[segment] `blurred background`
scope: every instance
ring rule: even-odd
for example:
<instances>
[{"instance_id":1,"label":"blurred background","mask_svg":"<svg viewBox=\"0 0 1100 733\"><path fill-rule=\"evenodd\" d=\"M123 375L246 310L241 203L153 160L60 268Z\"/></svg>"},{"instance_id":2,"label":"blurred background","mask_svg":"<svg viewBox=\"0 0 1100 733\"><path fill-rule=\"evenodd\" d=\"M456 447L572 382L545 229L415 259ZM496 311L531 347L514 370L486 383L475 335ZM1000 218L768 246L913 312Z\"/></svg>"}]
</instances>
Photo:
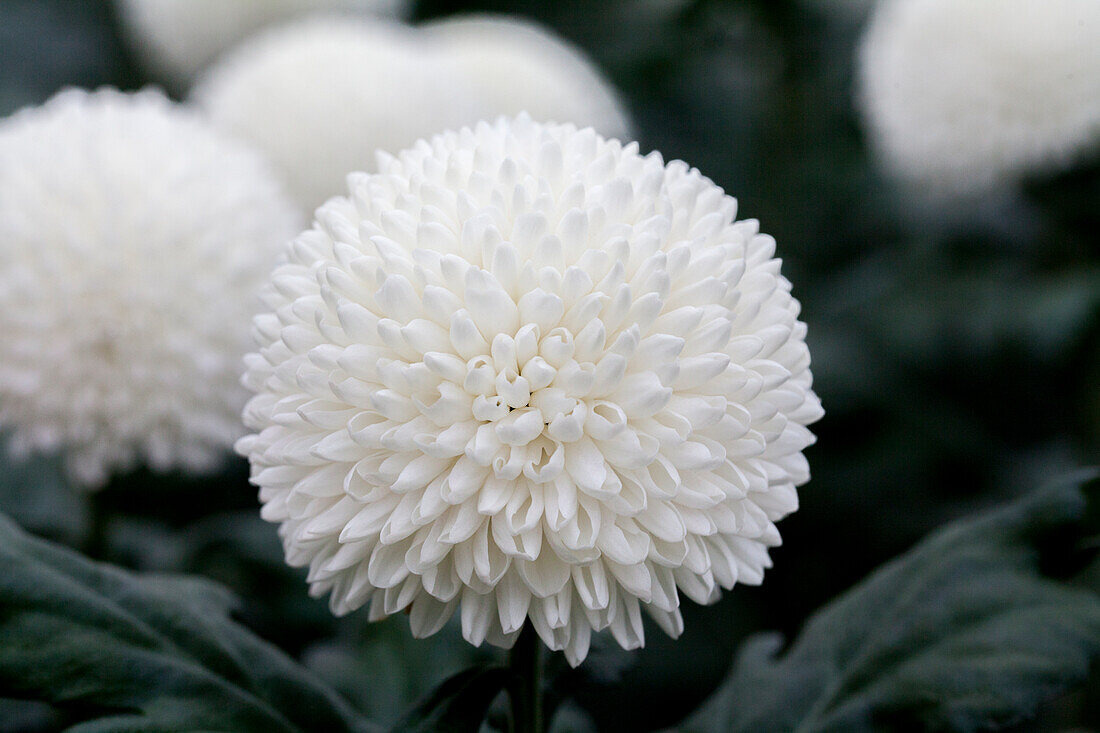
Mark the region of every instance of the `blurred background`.
<instances>
[{"instance_id":1,"label":"blurred background","mask_svg":"<svg viewBox=\"0 0 1100 733\"><path fill-rule=\"evenodd\" d=\"M791 636L814 609L949 519L1026 492L1050 476L1097 459L1100 418L1100 156L1078 160L1068 171L962 201L913 198L877 164L853 96L857 43L873 4L864 0L481 0L421 0L413 5L413 22L473 10L523 16L542 24L583 49L620 92L642 149L686 160L740 200L740 217L755 218L778 240L778 254L808 323L815 384L827 412L808 455L814 479L800 491L802 509L780 524L785 545L773 552L775 566L760 588L738 587L711 609L685 602L686 633L677 643L649 627L646 650L630 654L602 643L579 670L560 670L558 693L574 696L588 712L569 717L574 730L656 730L682 718L719 683L740 640L756 630L777 629ZM412 641L403 617L368 626L364 611L339 620L307 595L303 572L286 568L274 527L261 522L243 458L212 481L134 472L92 496L70 489L56 460L14 462L5 456L0 467L0 509L32 532L73 545L92 556L144 570L196 572L223 582L243 598L242 621L317 671L368 714L387 722L445 676L497 651L471 649L452 628L426 641ZM135 88L164 81L148 70L124 36L117 8L105 0L0 0L0 116L43 101L63 86ZM47 709L0 702L0 731L53 730L63 723ZM1070 722L1100 722L1095 702L1079 695L1048 712Z\"/></svg>"}]
</instances>

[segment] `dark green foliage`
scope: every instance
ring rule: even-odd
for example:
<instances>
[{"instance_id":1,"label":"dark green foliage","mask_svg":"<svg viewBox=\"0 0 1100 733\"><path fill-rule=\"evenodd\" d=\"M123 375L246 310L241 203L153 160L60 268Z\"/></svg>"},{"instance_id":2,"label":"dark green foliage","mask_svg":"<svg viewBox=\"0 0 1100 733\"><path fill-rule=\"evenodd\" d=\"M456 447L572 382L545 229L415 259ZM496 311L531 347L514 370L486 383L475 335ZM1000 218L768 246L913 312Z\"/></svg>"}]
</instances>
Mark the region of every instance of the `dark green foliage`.
<instances>
[{"instance_id":1,"label":"dark green foliage","mask_svg":"<svg viewBox=\"0 0 1100 733\"><path fill-rule=\"evenodd\" d=\"M7 513L24 528L47 537L72 544L79 544L88 533L89 517L88 495L72 490L64 476L60 460L12 461L0 451L0 511Z\"/></svg>"},{"instance_id":2,"label":"dark green foliage","mask_svg":"<svg viewBox=\"0 0 1100 733\"><path fill-rule=\"evenodd\" d=\"M0 20L0 115L5 115L24 105L36 104L64 85L96 87L100 85L132 83L133 71L128 73L126 51L113 32L112 4L104 1L88 2L81 0L3 0Z\"/></svg>"},{"instance_id":3,"label":"dark green foliage","mask_svg":"<svg viewBox=\"0 0 1100 733\"><path fill-rule=\"evenodd\" d=\"M1040 703L1084 678L1100 646L1100 596L1049 577L1042 572L1051 562L1063 569L1080 559L1077 542L1097 529L1085 526L1087 501L1073 480L970 520L951 523L814 614L786 652L780 635L764 634L751 637L737 657L733 671L716 694L678 730L682 733L795 730L801 733L911 729L972 731L1007 725L1034 714Z\"/></svg>"},{"instance_id":4,"label":"dark green foliage","mask_svg":"<svg viewBox=\"0 0 1100 733\"><path fill-rule=\"evenodd\" d=\"M138 575L87 560L73 552L28 536L4 517L0 521L0 661L0 697L45 701L79 724L73 731L255 731L364 731L371 730L334 693L280 651L229 619L234 600L227 591L203 579Z\"/></svg>"},{"instance_id":5,"label":"dark green foliage","mask_svg":"<svg viewBox=\"0 0 1100 733\"><path fill-rule=\"evenodd\" d=\"M390 733L477 733L493 700L507 687L511 673L504 667L473 668L459 673L441 684L390 728Z\"/></svg>"},{"instance_id":6,"label":"dark green foliage","mask_svg":"<svg viewBox=\"0 0 1100 733\"><path fill-rule=\"evenodd\" d=\"M452 620L441 632L427 639L415 639L410 635L406 619L401 615L378 623L366 624L356 614L340 624L335 635L305 648L302 657L303 663L373 721L390 726L425 697L427 691L469 668L493 664L499 655L496 649L471 647L462 637L457 618Z\"/></svg>"}]
</instances>

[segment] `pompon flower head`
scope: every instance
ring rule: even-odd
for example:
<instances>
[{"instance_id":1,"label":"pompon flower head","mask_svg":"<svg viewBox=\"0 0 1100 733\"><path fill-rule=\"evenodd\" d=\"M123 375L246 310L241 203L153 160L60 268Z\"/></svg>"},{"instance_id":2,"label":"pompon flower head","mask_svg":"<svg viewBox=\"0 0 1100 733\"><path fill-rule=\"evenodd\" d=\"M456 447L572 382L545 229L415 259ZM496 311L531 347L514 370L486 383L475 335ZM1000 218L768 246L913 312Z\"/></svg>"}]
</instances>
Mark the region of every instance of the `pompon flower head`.
<instances>
[{"instance_id":1,"label":"pompon flower head","mask_svg":"<svg viewBox=\"0 0 1100 733\"><path fill-rule=\"evenodd\" d=\"M622 135L627 125L608 86L578 53L526 24L490 20L452 21L425 29L363 19L312 18L266 32L243 45L209 70L192 91L192 99L218 124L262 148L281 169L289 187L307 211L344 190L347 173L371 168L376 150L400 150L437 131L534 108L547 117L593 126L608 135Z\"/></svg>"},{"instance_id":2,"label":"pompon flower head","mask_svg":"<svg viewBox=\"0 0 1100 733\"><path fill-rule=\"evenodd\" d=\"M736 202L696 170L568 125L538 124L522 116L439 135L380 163L378 174L349 176L350 193L320 207L314 227L297 238L263 296L269 310L254 321L260 351L247 357L246 385L256 393L243 414L255 433L239 441L238 450L249 457L267 521L278 522L289 563L309 566L310 589L340 615L369 603L372 620L407 609L415 636L432 635L457 609L466 640L509 647L528 618L544 642L576 665L586 657L592 630L608 629L626 649L643 644L642 610L674 637L682 631L679 594L705 604L736 583L758 584L780 537L774 523L797 507L796 487L810 478L802 450L814 441L806 426L823 414L812 388L804 327L769 238L751 221L734 222Z\"/></svg>"},{"instance_id":3,"label":"pompon flower head","mask_svg":"<svg viewBox=\"0 0 1100 733\"><path fill-rule=\"evenodd\" d=\"M1017 180L1025 174L1050 172L1100 144L1100 4L1092 0L882 0L867 27L860 54L861 104L874 141L886 162L895 172L935 194L980 193Z\"/></svg>"},{"instance_id":4,"label":"pompon flower head","mask_svg":"<svg viewBox=\"0 0 1100 733\"><path fill-rule=\"evenodd\" d=\"M120 0L120 16L133 44L147 62L164 78L178 82L186 82L220 55L248 36L265 27L313 12L335 12L377 15L386 17L404 15L408 0Z\"/></svg>"},{"instance_id":5,"label":"pompon flower head","mask_svg":"<svg viewBox=\"0 0 1100 733\"><path fill-rule=\"evenodd\" d=\"M75 481L88 487L98 487L112 472L141 461L156 469L206 470L229 454L233 441L244 432L238 414L248 395L238 384L239 362L249 343L249 321L258 308L255 293L299 225L298 213L260 157L150 90L132 95L107 89L93 93L73 90L60 93L42 107L25 110L0 123L0 423L16 452L62 450Z\"/></svg>"},{"instance_id":6,"label":"pompon flower head","mask_svg":"<svg viewBox=\"0 0 1100 733\"><path fill-rule=\"evenodd\" d=\"M536 119L550 119L593 127L605 137L626 138L629 134L629 124L616 91L579 49L531 22L501 16L475 15L453 17L423 27L430 43L440 45L449 60L465 78L475 95L484 119L524 111Z\"/></svg>"}]
</instances>

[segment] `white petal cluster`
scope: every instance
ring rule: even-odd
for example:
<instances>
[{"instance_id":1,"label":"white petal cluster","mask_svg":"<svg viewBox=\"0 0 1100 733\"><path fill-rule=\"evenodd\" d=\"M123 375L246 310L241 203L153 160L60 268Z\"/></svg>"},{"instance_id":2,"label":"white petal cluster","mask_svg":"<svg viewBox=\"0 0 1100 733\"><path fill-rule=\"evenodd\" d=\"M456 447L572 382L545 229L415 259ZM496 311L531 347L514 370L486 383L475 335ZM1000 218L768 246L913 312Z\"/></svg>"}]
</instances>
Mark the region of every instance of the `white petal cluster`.
<instances>
[{"instance_id":1,"label":"white petal cluster","mask_svg":"<svg viewBox=\"0 0 1100 733\"><path fill-rule=\"evenodd\" d=\"M1100 144L1100 2L1085 0L882 0L868 25L860 53L861 104L874 141L888 164L903 176L937 194L981 193L1030 173L1054 170Z\"/></svg>"},{"instance_id":2,"label":"white petal cluster","mask_svg":"<svg viewBox=\"0 0 1100 733\"><path fill-rule=\"evenodd\" d=\"M385 16L404 15L408 0L120 0L120 17L133 43L150 65L165 78L184 83L223 53L250 35L265 27L311 13L320 12L358 13Z\"/></svg>"},{"instance_id":3,"label":"white petal cluster","mask_svg":"<svg viewBox=\"0 0 1100 733\"><path fill-rule=\"evenodd\" d=\"M450 21L423 29L364 19L312 18L261 34L215 65L192 92L192 99L218 124L259 146L281 169L289 187L307 211L344 189L347 173L371 168L376 150L396 151L438 131L528 110L545 118L594 126L603 134L616 137L626 131L626 120L612 90L577 50L525 23L479 18Z\"/></svg>"},{"instance_id":4,"label":"white petal cluster","mask_svg":"<svg viewBox=\"0 0 1100 733\"><path fill-rule=\"evenodd\" d=\"M225 138L196 116L176 108L162 95L151 91L130 95L107 89L92 93L72 90L60 93L42 107L26 110L0 123L0 423L17 451L63 451L75 480L91 488L103 483L110 473L143 461L156 469L206 470L224 458L243 431L238 414L248 395L238 384L238 362L249 346L249 321L257 310L255 293L299 224L298 213L258 155Z\"/></svg>"},{"instance_id":5,"label":"white petal cluster","mask_svg":"<svg viewBox=\"0 0 1100 733\"><path fill-rule=\"evenodd\" d=\"M414 635L432 635L458 609L466 640L509 647L528 618L544 642L577 665L586 656L592 631L608 629L626 649L643 644L642 610L674 637L682 630L679 593L706 604L736 583L758 584L780 537L774 523L797 508L796 486L810 478L802 450L814 441L806 426L823 414L812 388L804 326L770 239L751 220L735 222L736 202L696 170L569 125L538 124L523 115L440 135L379 163L379 173L349 176L350 197L334 198L318 210L314 227L297 238L264 297L269 310L254 321L260 352L247 357L246 385L256 393L243 414L256 433L239 441L238 450L249 457L267 521L278 522L289 563L308 566L313 595L329 593L332 610L340 615L369 603L372 619L408 610Z\"/></svg>"}]
</instances>

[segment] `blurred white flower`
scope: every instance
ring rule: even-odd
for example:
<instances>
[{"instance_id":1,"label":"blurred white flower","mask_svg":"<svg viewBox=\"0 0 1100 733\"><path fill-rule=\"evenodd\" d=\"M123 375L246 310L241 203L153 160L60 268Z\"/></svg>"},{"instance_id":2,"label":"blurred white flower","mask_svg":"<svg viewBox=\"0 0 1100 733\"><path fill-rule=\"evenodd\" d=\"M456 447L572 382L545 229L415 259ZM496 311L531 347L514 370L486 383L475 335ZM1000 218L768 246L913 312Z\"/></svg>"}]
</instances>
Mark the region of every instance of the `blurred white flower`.
<instances>
[{"instance_id":1,"label":"blurred white flower","mask_svg":"<svg viewBox=\"0 0 1100 733\"><path fill-rule=\"evenodd\" d=\"M458 609L467 641L510 646L528 617L544 642L577 665L587 654L591 631L608 628L624 648L643 644L642 609L673 637L682 631L678 593L707 604L736 583L758 584L780 538L774 522L797 508L796 486L810 478L803 450L815 440L806 427L823 414L812 387L805 330L770 238L752 220L735 222L736 202L696 170L568 125L541 125L523 115L422 140L396 158L381 156L378 173L349 176L350 198L334 198L318 210L316 224L296 240L263 296L269 310L254 321L260 352L247 357L246 385L257 393L243 413L255 433L240 440L237 449L249 457L267 521L279 522L288 563L307 566L313 595L329 593L332 610L342 615L369 602L372 620L408 609L414 635L431 635Z\"/></svg>"},{"instance_id":2,"label":"blurred white flower","mask_svg":"<svg viewBox=\"0 0 1100 733\"><path fill-rule=\"evenodd\" d=\"M605 137L626 138L629 134L629 125L616 92L578 48L530 22L502 16L476 15L456 17L424 26L427 43L440 46L447 59L467 81L476 97L477 119L493 119L500 115L515 115L524 111L535 119L574 123L580 127L592 127Z\"/></svg>"},{"instance_id":3,"label":"blurred white flower","mask_svg":"<svg viewBox=\"0 0 1100 733\"><path fill-rule=\"evenodd\" d=\"M862 42L860 57L860 99L873 141L886 161L896 172L934 194L979 193L1014 181L1028 173L1055 170L1100 143L1100 1L1080 0L883 0L877 7Z\"/></svg>"},{"instance_id":4,"label":"blurred white flower","mask_svg":"<svg viewBox=\"0 0 1100 733\"><path fill-rule=\"evenodd\" d=\"M445 22L424 30L380 21L314 18L267 32L245 44L210 69L191 94L194 101L220 125L262 148L284 173L288 186L308 211L344 189L347 173L370 168L375 150L397 151L435 132L526 110L546 118L593 126L608 136L622 135L627 124L610 88L578 51L525 23L480 18Z\"/></svg>"},{"instance_id":5,"label":"blurred white flower","mask_svg":"<svg viewBox=\"0 0 1100 733\"><path fill-rule=\"evenodd\" d=\"M267 26L313 12L335 12L362 13L384 16L397 16L405 13L408 0L120 0L120 16L133 44L147 62L163 77L178 82L186 82L220 55L248 36Z\"/></svg>"},{"instance_id":6,"label":"blurred white flower","mask_svg":"<svg viewBox=\"0 0 1100 733\"><path fill-rule=\"evenodd\" d=\"M258 305L255 293L299 224L297 211L259 156L210 128L209 124L151 91L130 95L107 89L92 93L73 90L60 93L42 107L25 110L0 123L0 427L9 431L15 452L62 450L75 480L89 488L102 484L111 473L142 461L156 469L206 470L221 461L243 431L238 414L248 395L238 384L239 361L249 345L249 322Z\"/></svg>"},{"instance_id":7,"label":"blurred white flower","mask_svg":"<svg viewBox=\"0 0 1100 733\"><path fill-rule=\"evenodd\" d=\"M397 24L329 17L309 19L263 33L224 58L196 85L191 98L220 126L255 144L280 168L288 188L306 211L310 210L344 189L346 174L369 166L377 149L396 151L429 134L473 119L472 94L434 50L419 43L415 29Z\"/></svg>"}]
</instances>

